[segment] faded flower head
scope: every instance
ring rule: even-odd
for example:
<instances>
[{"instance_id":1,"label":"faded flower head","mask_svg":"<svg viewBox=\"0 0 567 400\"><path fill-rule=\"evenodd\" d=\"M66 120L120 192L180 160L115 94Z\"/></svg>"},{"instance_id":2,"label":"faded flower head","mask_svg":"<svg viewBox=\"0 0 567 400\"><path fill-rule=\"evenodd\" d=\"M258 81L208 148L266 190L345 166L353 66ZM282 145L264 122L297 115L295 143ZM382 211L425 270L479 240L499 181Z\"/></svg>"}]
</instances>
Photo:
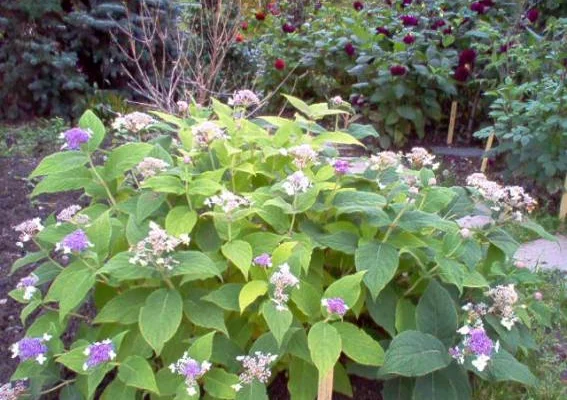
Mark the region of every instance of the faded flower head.
<instances>
[{"instance_id":1,"label":"faded flower head","mask_svg":"<svg viewBox=\"0 0 567 400\"><path fill-rule=\"evenodd\" d=\"M514 311L514 306L517 302L519 298L514 284L509 284L507 285L499 285L487 291L487 295L491 298L493 302L491 307L489 308L489 312L498 315L501 319L500 323L510 331L518 319Z\"/></svg>"},{"instance_id":2,"label":"faded flower head","mask_svg":"<svg viewBox=\"0 0 567 400\"><path fill-rule=\"evenodd\" d=\"M187 101L184 101L180 100L179 102L178 100L176 104L180 113L184 113L189 109L189 105Z\"/></svg>"},{"instance_id":3,"label":"faded flower head","mask_svg":"<svg viewBox=\"0 0 567 400\"><path fill-rule=\"evenodd\" d=\"M87 131L80 128L73 128L61 133L60 137L65 140L65 144L60 148L64 149L75 150L80 150L82 144L87 143L91 136L91 132Z\"/></svg>"},{"instance_id":4,"label":"faded flower head","mask_svg":"<svg viewBox=\"0 0 567 400\"><path fill-rule=\"evenodd\" d=\"M30 241L38 233L42 231L44 227L41 223L41 218L32 218L34 219L27 220L23 222L18 225L13 227L14 230L19 233L19 241L15 243L19 247L23 247L23 243Z\"/></svg>"},{"instance_id":5,"label":"faded flower head","mask_svg":"<svg viewBox=\"0 0 567 400\"><path fill-rule=\"evenodd\" d=\"M346 103L342 98L342 97L338 95L333 97L329 101L331 105L337 107L342 105Z\"/></svg>"},{"instance_id":6,"label":"faded flower head","mask_svg":"<svg viewBox=\"0 0 567 400\"><path fill-rule=\"evenodd\" d=\"M251 384L255 379L261 383L267 383L271 375L270 363L271 364L277 359L277 355L273 355L269 353L263 353L258 351L253 354L255 355L239 356L235 358L242 363L244 370L239 376L239 383L232 386L235 391L239 391L244 385Z\"/></svg>"},{"instance_id":7,"label":"faded flower head","mask_svg":"<svg viewBox=\"0 0 567 400\"><path fill-rule=\"evenodd\" d=\"M88 346L84 351L84 355L86 355L87 359L83 365L83 370L88 370L96 367L101 364L114 360L116 357L116 351L114 345L110 339L106 339L101 342L96 342Z\"/></svg>"},{"instance_id":8,"label":"faded flower head","mask_svg":"<svg viewBox=\"0 0 567 400\"><path fill-rule=\"evenodd\" d=\"M266 268L268 268L272 267L272 261L271 257L268 253L264 253L254 258L253 263L258 266Z\"/></svg>"},{"instance_id":9,"label":"faded flower head","mask_svg":"<svg viewBox=\"0 0 567 400\"><path fill-rule=\"evenodd\" d=\"M65 223L71 223L79 225L85 225L89 223L89 217L86 215L80 215L76 214L83 208L78 205L72 205L60 211L57 215L56 218L58 224Z\"/></svg>"},{"instance_id":10,"label":"faded flower head","mask_svg":"<svg viewBox=\"0 0 567 400\"><path fill-rule=\"evenodd\" d=\"M287 308L286 304L289 299L289 294L285 293L287 288L299 288L299 279L294 275L290 271L290 267L286 262L279 267L279 270L273 273L270 278L270 282L274 287L274 292L272 300L276 303L276 308L281 311L286 310Z\"/></svg>"},{"instance_id":11,"label":"faded flower head","mask_svg":"<svg viewBox=\"0 0 567 400\"><path fill-rule=\"evenodd\" d=\"M260 102L260 100L256 94L250 90L244 89L246 90L240 90L235 92L232 98L229 97L228 104L232 106L241 107L247 108L253 105L258 105Z\"/></svg>"},{"instance_id":12,"label":"faded flower head","mask_svg":"<svg viewBox=\"0 0 567 400\"><path fill-rule=\"evenodd\" d=\"M345 160L335 160L333 164L334 169L336 174L340 175L344 175L349 173L351 167L349 162Z\"/></svg>"},{"instance_id":13,"label":"faded flower head","mask_svg":"<svg viewBox=\"0 0 567 400\"><path fill-rule=\"evenodd\" d=\"M372 155L370 159L370 168L373 170L382 171L391 168L397 168L401 163L401 159L402 155L400 153L396 153L391 151L383 151L376 155Z\"/></svg>"},{"instance_id":14,"label":"faded flower head","mask_svg":"<svg viewBox=\"0 0 567 400\"><path fill-rule=\"evenodd\" d=\"M89 242L88 238L86 234L82 229L78 229L64 237L61 242L56 244L56 250L63 250L64 254L79 253L84 251L93 246L93 244Z\"/></svg>"},{"instance_id":15,"label":"faded flower head","mask_svg":"<svg viewBox=\"0 0 567 400\"><path fill-rule=\"evenodd\" d=\"M325 298L321 300L321 304L325 307L328 313L337 315L341 317L345 315L349 308L341 297L337 297L335 298Z\"/></svg>"},{"instance_id":16,"label":"faded flower head","mask_svg":"<svg viewBox=\"0 0 567 400\"><path fill-rule=\"evenodd\" d=\"M178 238L170 235L156 223L152 221L150 223L150 230L148 236L129 249L133 254L129 261L132 264L136 264L143 267L152 266L160 269L171 270L177 262L168 254L173 252L178 245L183 244L187 245L191 242L189 236L185 234Z\"/></svg>"},{"instance_id":17,"label":"faded flower head","mask_svg":"<svg viewBox=\"0 0 567 400\"><path fill-rule=\"evenodd\" d=\"M147 179L156 175L159 173L164 171L168 169L169 165L168 163L160 159L152 157L145 157L136 167L136 171L144 178L142 179Z\"/></svg>"},{"instance_id":18,"label":"faded flower head","mask_svg":"<svg viewBox=\"0 0 567 400\"><path fill-rule=\"evenodd\" d=\"M431 154L425 149L421 147L413 147L410 153L406 153L405 157L410 163L412 167L418 169L424 167L431 167L432 169L436 169L439 167L439 163L434 163L435 156Z\"/></svg>"},{"instance_id":19,"label":"faded flower head","mask_svg":"<svg viewBox=\"0 0 567 400\"><path fill-rule=\"evenodd\" d=\"M202 148L207 148L212 141L219 139L226 139L227 137L222 128L221 128L215 123L210 121L206 121L192 128L193 133L198 145Z\"/></svg>"},{"instance_id":20,"label":"faded flower head","mask_svg":"<svg viewBox=\"0 0 567 400\"><path fill-rule=\"evenodd\" d=\"M454 221L459 225L460 228L464 229L475 230L479 230L491 225L495 222L491 217L482 215L468 215Z\"/></svg>"},{"instance_id":21,"label":"faded flower head","mask_svg":"<svg viewBox=\"0 0 567 400\"><path fill-rule=\"evenodd\" d=\"M25 394L27 390L27 388L24 381L19 381L11 383L10 382L5 384L0 387L0 400L18 400L21 396Z\"/></svg>"},{"instance_id":22,"label":"faded flower head","mask_svg":"<svg viewBox=\"0 0 567 400\"><path fill-rule=\"evenodd\" d=\"M301 171L297 171L286 178L282 185L282 186L285 191L289 196L293 196L297 194L306 192L311 185L309 178Z\"/></svg>"},{"instance_id":23,"label":"faded flower head","mask_svg":"<svg viewBox=\"0 0 567 400\"><path fill-rule=\"evenodd\" d=\"M116 118L112 125L112 128L118 130L124 129L131 132L136 133L146 128L150 125L156 122L154 118L147 114L140 112L133 112Z\"/></svg>"},{"instance_id":24,"label":"faded flower head","mask_svg":"<svg viewBox=\"0 0 567 400\"><path fill-rule=\"evenodd\" d=\"M237 195L229 191L224 190L220 195L216 195L209 198L205 200L205 204L210 207L212 207L216 205L222 208L222 209L226 214L230 214L239 207L244 206L248 206L251 202L249 200L243 197Z\"/></svg>"},{"instance_id":25,"label":"faded flower head","mask_svg":"<svg viewBox=\"0 0 567 400\"><path fill-rule=\"evenodd\" d=\"M308 144L301 144L303 145L296 146L289 149L288 153L292 155L294 158L293 162L295 166L301 169L305 168L305 167L311 163L316 163L318 155L316 151Z\"/></svg>"},{"instance_id":26,"label":"faded flower head","mask_svg":"<svg viewBox=\"0 0 567 400\"><path fill-rule=\"evenodd\" d=\"M182 376L185 378L185 382L189 396L194 396L197 392L196 388L198 384L197 381L211 368L211 363L207 361L200 363L190 357L186 351L181 358L169 366L171 372Z\"/></svg>"},{"instance_id":27,"label":"faded flower head","mask_svg":"<svg viewBox=\"0 0 567 400\"><path fill-rule=\"evenodd\" d=\"M31 274L21 279L16 286L16 290L23 290L23 300L30 300L37 291L36 285L39 281L39 277L36 274L32 273Z\"/></svg>"},{"instance_id":28,"label":"faded flower head","mask_svg":"<svg viewBox=\"0 0 567 400\"><path fill-rule=\"evenodd\" d=\"M45 343L52 339L52 335L45 334L41 337L25 337L11 346L12 358L18 357L21 362L32 359L37 361L41 365L43 365L47 359L46 355L49 349Z\"/></svg>"}]
</instances>

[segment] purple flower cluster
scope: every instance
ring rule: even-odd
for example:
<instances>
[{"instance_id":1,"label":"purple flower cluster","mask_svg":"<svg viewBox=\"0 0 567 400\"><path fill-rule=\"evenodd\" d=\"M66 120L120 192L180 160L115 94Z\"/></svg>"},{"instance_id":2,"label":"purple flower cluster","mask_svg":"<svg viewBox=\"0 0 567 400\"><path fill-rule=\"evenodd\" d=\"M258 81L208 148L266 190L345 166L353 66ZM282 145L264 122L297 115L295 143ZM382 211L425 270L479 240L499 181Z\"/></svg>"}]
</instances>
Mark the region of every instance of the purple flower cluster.
<instances>
[{"instance_id":1,"label":"purple flower cluster","mask_svg":"<svg viewBox=\"0 0 567 400\"><path fill-rule=\"evenodd\" d=\"M481 320L476 320L474 327L466 325L457 331L463 335L463 338L459 346L449 349L449 353L458 363L463 364L467 356L472 357L471 364L479 371L483 371L486 367L492 356L499 351L499 342L494 343L490 337L486 334Z\"/></svg>"},{"instance_id":2,"label":"purple flower cluster","mask_svg":"<svg viewBox=\"0 0 567 400\"><path fill-rule=\"evenodd\" d=\"M38 290L35 286L39 280L38 276L33 273L21 279L16 286L16 289L24 291L23 298L25 300L30 300L37 291Z\"/></svg>"},{"instance_id":3,"label":"purple flower cluster","mask_svg":"<svg viewBox=\"0 0 567 400\"><path fill-rule=\"evenodd\" d=\"M467 344L469 349L473 354L478 355L482 355L489 356L492 354L494 347L494 343L482 328L477 328L470 331L468 340Z\"/></svg>"},{"instance_id":4,"label":"purple flower cluster","mask_svg":"<svg viewBox=\"0 0 567 400\"><path fill-rule=\"evenodd\" d=\"M335 168L335 173L339 175L344 175L349 173L351 167L349 162L344 160L336 160L333 164L334 170Z\"/></svg>"},{"instance_id":5,"label":"purple flower cluster","mask_svg":"<svg viewBox=\"0 0 567 400\"><path fill-rule=\"evenodd\" d=\"M264 253L254 258L253 263L257 266L266 268L270 268L272 265L272 261L271 257L268 253Z\"/></svg>"},{"instance_id":6,"label":"purple flower cluster","mask_svg":"<svg viewBox=\"0 0 567 400\"><path fill-rule=\"evenodd\" d=\"M83 365L83 370L88 370L96 367L99 365L115 359L116 358L116 354L114 345L110 339L107 339L101 342L96 342L88 346L84 351L84 355L86 355L87 359Z\"/></svg>"},{"instance_id":7,"label":"purple flower cluster","mask_svg":"<svg viewBox=\"0 0 567 400\"><path fill-rule=\"evenodd\" d=\"M211 363L207 361L200 363L190 357L186 351L182 357L169 367L172 373L176 373L184 377L189 396L193 396L197 394L197 380L203 376L211 368Z\"/></svg>"},{"instance_id":8,"label":"purple flower cluster","mask_svg":"<svg viewBox=\"0 0 567 400\"><path fill-rule=\"evenodd\" d=\"M62 249L65 254L74 253L80 253L93 246L92 243L90 243L86 234L82 229L79 229L64 237L62 241L56 244L56 250Z\"/></svg>"},{"instance_id":9,"label":"purple flower cluster","mask_svg":"<svg viewBox=\"0 0 567 400\"><path fill-rule=\"evenodd\" d=\"M343 299L339 297L334 298L330 298L321 300L322 305L324 306L329 314L333 314L337 315L341 317L345 315L349 308Z\"/></svg>"},{"instance_id":10,"label":"purple flower cluster","mask_svg":"<svg viewBox=\"0 0 567 400\"><path fill-rule=\"evenodd\" d=\"M258 351L253 354L255 355L241 356L236 357L237 360L241 362L245 370L239 376L240 382L232 386L235 391L239 391L243 386L245 384L251 384L255 379L262 383L267 383L271 375L270 364L277 359L277 356L269 353L264 354L264 353Z\"/></svg>"},{"instance_id":11,"label":"purple flower cluster","mask_svg":"<svg viewBox=\"0 0 567 400\"><path fill-rule=\"evenodd\" d=\"M61 148L66 148L70 150L80 150L81 145L88 142L91 136L89 132L79 128L73 128L61 134L61 138L65 140L66 143Z\"/></svg>"},{"instance_id":12,"label":"purple flower cluster","mask_svg":"<svg viewBox=\"0 0 567 400\"><path fill-rule=\"evenodd\" d=\"M46 355L49 349L45 343L53 337L45 333L42 337L25 337L18 342L13 344L11 347L12 354L12 358L18 357L21 362L32 359L34 359L41 365L43 365L47 359Z\"/></svg>"}]
</instances>

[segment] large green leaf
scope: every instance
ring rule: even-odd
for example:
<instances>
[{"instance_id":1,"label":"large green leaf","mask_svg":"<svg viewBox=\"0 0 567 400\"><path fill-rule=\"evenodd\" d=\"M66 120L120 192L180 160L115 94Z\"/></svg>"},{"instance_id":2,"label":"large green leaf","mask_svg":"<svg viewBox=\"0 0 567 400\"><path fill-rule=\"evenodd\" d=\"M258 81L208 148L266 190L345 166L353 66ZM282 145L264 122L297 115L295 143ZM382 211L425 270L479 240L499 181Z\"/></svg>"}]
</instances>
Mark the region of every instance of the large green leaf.
<instances>
[{"instance_id":1,"label":"large green leaf","mask_svg":"<svg viewBox=\"0 0 567 400\"><path fill-rule=\"evenodd\" d=\"M103 141L105 137L106 131L104 125L100 119L90 110L86 110L80 118L78 123L79 127L90 132L91 136L87 144L87 149L91 152L95 150L100 146Z\"/></svg>"},{"instance_id":2,"label":"large green leaf","mask_svg":"<svg viewBox=\"0 0 567 400\"><path fill-rule=\"evenodd\" d=\"M152 144L144 143L127 143L112 150L108 157L108 158L104 167L104 175L106 179L111 180L120 176L125 172L134 167L144 159L153 148Z\"/></svg>"},{"instance_id":3,"label":"large green leaf","mask_svg":"<svg viewBox=\"0 0 567 400\"><path fill-rule=\"evenodd\" d=\"M201 336L196 339L191 346L188 351L188 355L192 358L200 362L205 361L210 359L212 355L214 339L216 332L213 331L207 334Z\"/></svg>"},{"instance_id":4,"label":"large green leaf","mask_svg":"<svg viewBox=\"0 0 567 400\"><path fill-rule=\"evenodd\" d=\"M181 322L183 308L183 304L181 296L176 290L170 289L158 289L149 296L140 312L139 319L139 324L142 335L147 342L155 351L159 355L164 345L176 332Z\"/></svg>"},{"instance_id":5,"label":"large green leaf","mask_svg":"<svg viewBox=\"0 0 567 400\"><path fill-rule=\"evenodd\" d=\"M242 273L246 279L248 279L248 275L250 267L251 267L253 254L252 249L249 243L239 240L234 240L236 241L229 242L222 246L222 251L223 255L235 265Z\"/></svg>"},{"instance_id":6,"label":"large green leaf","mask_svg":"<svg viewBox=\"0 0 567 400\"><path fill-rule=\"evenodd\" d=\"M236 393L235 400L268 400L268 397L265 385L256 380L251 383L246 385Z\"/></svg>"},{"instance_id":7,"label":"large green leaf","mask_svg":"<svg viewBox=\"0 0 567 400\"><path fill-rule=\"evenodd\" d=\"M226 400L234 399L236 395L236 391L231 387L239 382L238 376L226 372L222 369L218 368L213 368L204 375L204 386L205 390L209 395L219 399L228 399Z\"/></svg>"},{"instance_id":8,"label":"large green leaf","mask_svg":"<svg viewBox=\"0 0 567 400\"><path fill-rule=\"evenodd\" d=\"M333 325L340 335L342 344L342 351L350 358L360 364L372 366L382 366L384 359L384 352L380 344L363 330L352 324L347 322L340 322Z\"/></svg>"},{"instance_id":9,"label":"large green leaf","mask_svg":"<svg viewBox=\"0 0 567 400\"><path fill-rule=\"evenodd\" d=\"M166 217L165 224L166 231L171 235L178 236L185 233L188 234L192 231L198 219L197 214L194 210L190 210L188 206L177 206L170 210Z\"/></svg>"},{"instance_id":10,"label":"large green leaf","mask_svg":"<svg viewBox=\"0 0 567 400\"><path fill-rule=\"evenodd\" d=\"M122 382L128 386L150 391L154 393L159 394L158 388L154 373L148 361L141 357L136 355L129 357L120 364L118 371L118 377Z\"/></svg>"},{"instance_id":11,"label":"large green leaf","mask_svg":"<svg viewBox=\"0 0 567 400\"><path fill-rule=\"evenodd\" d=\"M198 280L203 280L217 276L220 277L220 272L216 265L208 256L201 252L197 251L180 251L182 252L177 252L173 255L173 259L178 262L171 273L172 276L183 275L182 283Z\"/></svg>"},{"instance_id":12,"label":"large green leaf","mask_svg":"<svg viewBox=\"0 0 567 400\"><path fill-rule=\"evenodd\" d=\"M398 300L398 296L391 286L388 286L383 289L374 301L371 296L366 296L366 306L370 315L374 322L386 330L390 336L394 337L396 333L395 323L396 313L396 307Z\"/></svg>"},{"instance_id":13,"label":"large green leaf","mask_svg":"<svg viewBox=\"0 0 567 400\"><path fill-rule=\"evenodd\" d=\"M385 354L384 364L380 371L381 375L387 375L391 374L409 377L413 377L422 376L437 370L444 368L450 364L451 359L445 346L437 338L425 333L414 331L404 331L393 339Z\"/></svg>"},{"instance_id":14,"label":"large green leaf","mask_svg":"<svg viewBox=\"0 0 567 400\"><path fill-rule=\"evenodd\" d=\"M435 280L431 280L426 290L420 299L416 311L416 323L419 331L433 335L443 342L447 346L451 346L455 333L458 327L457 312L451 295Z\"/></svg>"},{"instance_id":15,"label":"large green leaf","mask_svg":"<svg viewBox=\"0 0 567 400\"><path fill-rule=\"evenodd\" d=\"M332 369L339 358L342 348L342 343L341 338L337 330L331 325L325 322L319 322L314 325L311 328L308 335L308 345L311 357L319 372L319 380L323 379L331 369Z\"/></svg>"},{"instance_id":16,"label":"large green leaf","mask_svg":"<svg viewBox=\"0 0 567 400\"><path fill-rule=\"evenodd\" d=\"M92 182L91 172L86 167L81 167L70 170L64 172L51 174L43 178L37 185L32 192L31 197L34 197L46 193L54 193L75 190L81 189Z\"/></svg>"},{"instance_id":17,"label":"large green leaf","mask_svg":"<svg viewBox=\"0 0 567 400\"><path fill-rule=\"evenodd\" d=\"M361 282L365 273L364 271L355 274L342 277L331 284L324 292L323 297L327 299L339 297L343 299L347 306L352 309L360 296L361 290Z\"/></svg>"},{"instance_id":18,"label":"large green leaf","mask_svg":"<svg viewBox=\"0 0 567 400\"><path fill-rule=\"evenodd\" d=\"M382 394L384 400L411 400L414 384L414 379L410 378L398 377L397 378L391 379L384 382Z\"/></svg>"},{"instance_id":19,"label":"large green leaf","mask_svg":"<svg viewBox=\"0 0 567 400\"><path fill-rule=\"evenodd\" d=\"M166 198L165 194L148 191L144 191L138 198L136 209L136 219L138 224L141 224L144 220L152 215L155 211L159 209L161 205L165 202Z\"/></svg>"},{"instance_id":20,"label":"large green leaf","mask_svg":"<svg viewBox=\"0 0 567 400\"><path fill-rule=\"evenodd\" d=\"M36 168L30 173L30 178L58 173L62 173L69 170L75 169L82 166L88 162L88 158L84 153L76 151L66 151L52 154L44 158Z\"/></svg>"},{"instance_id":21,"label":"large green leaf","mask_svg":"<svg viewBox=\"0 0 567 400\"><path fill-rule=\"evenodd\" d=\"M473 368L473 371L485 379L497 381L513 381L530 386L536 386L538 382L537 378L532 373L528 367L515 359L515 357L505 350L501 348L498 352L492 355L487 367L482 373Z\"/></svg>"},{"instance_id":22,"label":"large green leaf","mask_svg":"<svg viewBox=\"0 0 567 400\"><path fill-rule=\"evenodd\" d=\"M104 260L108 256L111 242L112 232L112 226L110 216L110 212L106 211L93 221L91 225L85 230L90 242L94 245L94 249L98 255L100 259Z\"/></svg>"},{"instance_id":23,"label":"large green leaf","mask_svg":"<svg viewBox=\"0 0 567 400\"><path fill-rule=\"evenodd\" d=\"M193 297L192 297L184 301L184 312L188 319L194 324L201 327L214 329L224 333L228 336L228 331L225 322L223 309L215 304Z\"/></svg>"},{"instance_id":24,"label":"large green leaf","mask_svg":"<svg viewBox=\"0 0 567 400\"><path fill-rule=\"evenodd\" d=\"M95 283L95 274L90 268L81 261L77 261L68 266L60 273L51 286L45 298L45 302L58 301L59 305L60 318L62 319L70 312L82 302Z\"/></svg>"},{"instance_id":25,"label":"large green leaf","mask_svg":"<svg viewBox=\"0 0 567 400\"><path fill-rule=\"evenodd\" d=\"M471 390L466 372L462 367L453 364L446 368L417 378L415 384L412 400L436 400L440 399L447 400L469 400L471 397Z\"/></svg>"},{"instance_id":26,"label":"large green leaf","mask_svg":"<svg viewBox=\"0 0 567 400\"><path fill-rule=\"evenodd\" d=\"M278 310L274 302L269 300L264 302L262 309L262 313L270 331L274 336L279 346L282 344L285 335L289 329L293 320L293 315L288 309Z\"/></svg>"},{"instance_id":27,"label":"large green leaf","mask_svg":"<svg viewBox=\"0 0 567 400\"><path fill-rule=\"evenodd\" d=\"M239 301L240 309L241 313L251 304L259 297L260 297L267 293L268 289L268 285L266 281L260 280L254 280L247 283L242 289L239 294Z\"/></svg>"},{"instance_id":28,"label":"large green leaf","mask_svg":"<svg viewBox=\"0 0 567 400\"><path fill-rule=\"evenodd\" d=\"M392 280L397 270L399 262L399 255L397 249L387 243L373 242L362 242L356 251L355 256L355 263L357 271L367 271L364 277L364 281L370 292L373 298L377 297L382 289Z\"/></svg>"},{"instance_id":29,"label":"large green leaf","mask_svg":"<svg viewBox=\"0 0 567 400\"><path fill-rule=\"evenodd\" d=\"M136 323L138 320L140 310L144 304L148 296L152 291L152 289L140 287L128 290L114 297L101 309L93 322L96 323L116 323L126 325Z\"/></svg>"}]
</instances>

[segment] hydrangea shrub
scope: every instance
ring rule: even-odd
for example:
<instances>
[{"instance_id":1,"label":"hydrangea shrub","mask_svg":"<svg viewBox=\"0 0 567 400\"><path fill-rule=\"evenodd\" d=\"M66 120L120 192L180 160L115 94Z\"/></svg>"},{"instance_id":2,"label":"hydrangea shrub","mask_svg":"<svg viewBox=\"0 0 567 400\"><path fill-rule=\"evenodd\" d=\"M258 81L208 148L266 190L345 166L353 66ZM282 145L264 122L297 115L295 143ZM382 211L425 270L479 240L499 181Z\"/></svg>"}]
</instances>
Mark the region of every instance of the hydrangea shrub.
<instances>
[{"instance_id":1,"label":"hydrangea shrub","mask_svg":"<svg viewBox=\"0 0 567 400\"><path fill-rule=\"evenodd\" d=\"M66 133L64 150L46 157L30 175L39 179L32 195L78 190L89 200L88 206L66 205L45 220L33 219L16 227L27 254L13 265L13 271L35 262L36 268L10 294L25 305L21 317L24 325L34 311L41 310L12 351L21 362L12 380L30 379L26 389L35 399L58 388L61 398L109 398L134 399L147 394L153 399L268 399L266 387L277 374L285 372L292 399L315 399L318 382L334 371L336 391L352 395L348 373L385 380L383 395L387 400L402 392L415 398L436 392L444 399L470 398L469 372L489 381L513 380L531 386L537 379L513 356L518 350L534 347L527 328L532 310L514 290L516 270L509 263L517 244L503 227L512 220L545 235L544 231L526 217L535 204L529 195L501 187L499 195L485 189L491 182L476 175L469 188L437 186L435 157L419 147L407 154L384 152L356 161L339 157L333 144L361 145L357 139L339 130L329 131L320 120L344 113L325 104L308 105L296 98L287 97L299 110L293 119L269 116L247 119L247 110L255 100L249 93L238 93L232 100L233 107L214 101L211 110L191 105L179 116L155 112L166 135L102 150L106 129L94 114L87 110L74 130Z\"/></svg>"}]
</instances>

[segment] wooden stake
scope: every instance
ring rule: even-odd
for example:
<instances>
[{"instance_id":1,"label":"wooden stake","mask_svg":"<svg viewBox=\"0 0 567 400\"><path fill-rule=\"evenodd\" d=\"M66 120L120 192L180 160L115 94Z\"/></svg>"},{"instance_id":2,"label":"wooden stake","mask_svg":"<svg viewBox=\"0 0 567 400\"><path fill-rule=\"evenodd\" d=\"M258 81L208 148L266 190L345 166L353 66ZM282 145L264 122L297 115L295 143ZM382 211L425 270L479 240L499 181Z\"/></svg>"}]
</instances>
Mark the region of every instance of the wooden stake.
<instances>
[{"instance_id":1,"label":"wooden stake","mask_svg":"<svg viewBox=\"0 0 567 400\"><path fill-rule=\"evenodd\" d=\"M457 107L458 103L454 100L451 105L451 110L449 127L447 139L447 144L450 145L453 143L453 138L457 112Z\"/></svg>"},{"instance_id":2,"label":"wooden stake","mask_svg":"<svg viewBox=\"0 0 567 400\"><path fill-rule=\"evenodd\" d=\"M323 377L319 382L318 393L317 400L332 400L333 386L333 376L334 370L330 369L326 376Z\"/></svg>"},{"instance_id":3,"label":"wooden stake","mask_svg":"<svg viewBox=\"0 0 567 400\"><path fill-rule=\"evenodd\" d=\"M495 134L493 133L489 136L485 149L485 153L489 151L491 148L493 144ZM486 157L483 157L481 167L481 172L484 173L485 173L486 170L488 165L488 157L484 156Z\"/></svg>"},{"instance_id":4,"label":"wooden stake","mask_svg":"<svg viewBox=\"0 0 567 400\"><path fill-rule=\"evenodd\" d=\"M561 201L559 216L560 220L565 220L565 219L567 215L567 174L565 180L564 185L564 189Z\"/></svg>"}]
</instances>

